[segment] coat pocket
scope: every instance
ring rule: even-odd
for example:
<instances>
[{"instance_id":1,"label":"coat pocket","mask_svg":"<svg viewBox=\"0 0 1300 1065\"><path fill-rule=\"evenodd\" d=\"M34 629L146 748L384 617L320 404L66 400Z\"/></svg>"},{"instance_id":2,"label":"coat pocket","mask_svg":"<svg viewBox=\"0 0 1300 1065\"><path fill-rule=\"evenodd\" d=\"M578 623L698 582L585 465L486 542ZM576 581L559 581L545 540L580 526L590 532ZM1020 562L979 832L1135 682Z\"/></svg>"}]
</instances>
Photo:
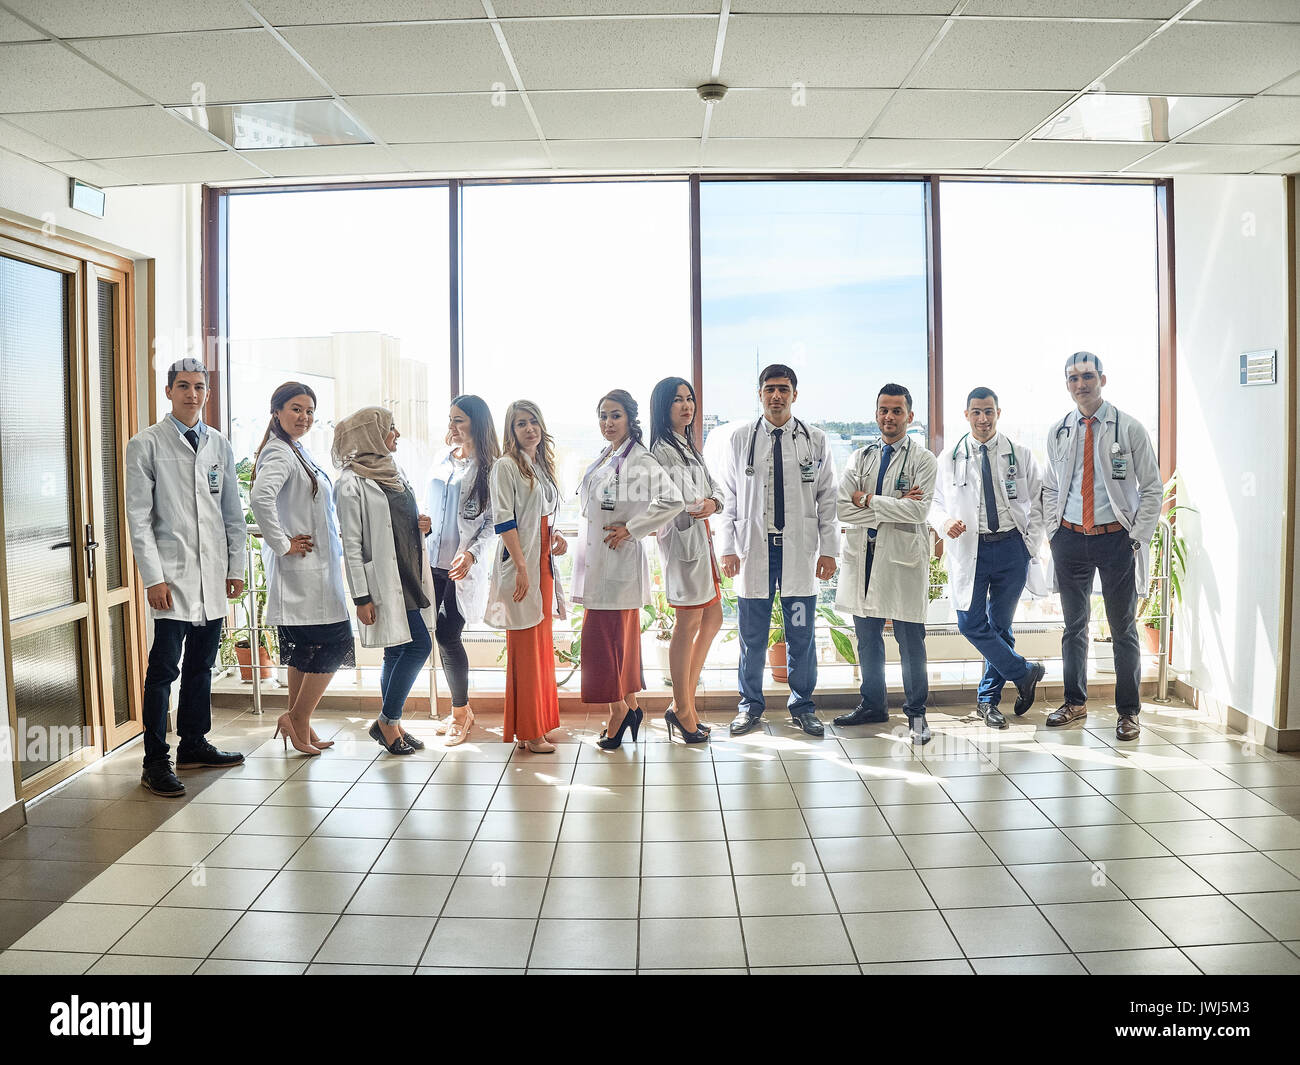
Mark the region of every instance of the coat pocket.
<instances>
[{"instance_id":1,"label":"coat pocket","mask_svg":"<svg viewBox=\"0 0 1300 1065\"><path fill-rule=\"evenodd\" d=\"M880 538L884 541L883 550L878 549L888 561L901 566L916 567L928 563L930 553L928 539L922 530L922 526L910 523L899 523L894 525L890 535Z\"/></svg>"},{"instance_id":2,"label":"coat pocket","mask_svg":"<svg viewBox=\"0 0 1300 1065\"><path fill-rule=\"evenodd\" d=\"M363 562L363 569L366 579L367 591L375 605L381 605L383 601L380 582L378 576L375 562Z\"/></svg>"}]
</instances>

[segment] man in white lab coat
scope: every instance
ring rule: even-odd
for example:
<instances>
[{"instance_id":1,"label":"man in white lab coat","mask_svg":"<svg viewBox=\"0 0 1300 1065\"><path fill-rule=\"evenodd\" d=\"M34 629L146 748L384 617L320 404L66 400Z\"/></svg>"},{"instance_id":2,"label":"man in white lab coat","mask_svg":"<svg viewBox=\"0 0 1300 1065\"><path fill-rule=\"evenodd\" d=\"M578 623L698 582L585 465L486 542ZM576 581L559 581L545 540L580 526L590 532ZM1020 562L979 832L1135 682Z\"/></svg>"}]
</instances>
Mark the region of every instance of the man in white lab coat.
<instances>
[{"instance_id":1,"label":"man in white lab coat","mask_svg":"<svg viewBox=\"0 0 1300 1065\"><path fill-rule=\"evenodd\" d=\"M909 389L889 382L878 393L876 417L882 440L854 453L840 483L837 502L839 520L848 526L836 603L853 615L861 671L860 702L852 712L834 718L837 727L887 722L888 715L883 628L892 618L894 636L899 646L905 696L904 708L913 743L924 745L932 738L926 718L928 683L924 624L928 605L930 537L927 521L938 467L934 455L906 433L914 417Z\"/></svg>"},{"instance_id":2,"label":"man in white lab coat","mask_svg":"<svg viewBox=\"0 0 1300 1065\"><path fill-rule=\"evenodd\" d=\"M960 631L982 655L986 666L977 693L977 713L991 728L1006 729L1007 722L999 707L1003 687L1009 680L1018 690L1013 712L1019 717L1029 710L1046 669L1041 663L1031 663L1015 652L1012 628L1016 607L1028 581L1032 594L1045 595L1044 577L1036 557L1043 540L1042 475L1033 453L997 430L1001 413L997 394L987 387L977 387L968 394L965 416L970 428L952 449L945 448L941 455L929 522L946 543L945 558Z\"/></svg>"},{"instance_id":3,"label":"man in white lab coat","mask_svg":"<svg viewBox=\"0 0 1300 1065\"><path fill-rule=\"evenodd\" d=\"M126 508L133 551L155 623L145 680L143 701L144 761L141 785L155 794L171 797L182 795L186 789L172 770L166 734L171 684L179 677L177 768L224 767L241 763L244 755L217 750L205 737L211 726L210 689L228 599L243 594L246 529L232 449L225 437L201 420L207 393L207 372L200 361L187 357L168 369L166 394L173 407L166 416L131 439L126 447Z\"/></svg>"},{"instance_id":4,"label":"man in white lab coat","mask_svg":"<svg viewBox=\"0 0 1300 1065\"><path fill-rule=\"evenodd\" d=\"M759 396L764 415L737 427L728 443L722 468L725 502L716 531L723 573L737 579L740 649L738 714L729 727L732 735L742 735L759 726L764 709L763 678L774 597L779 587L788 658L789 710L793 723L811 736L825 733L812 698L817 676L814 634L818 580L830 579L836 568L838 529L835 513L835 471L825 432L792 415L797 393L796 371L780 363L766 367L759 375Z\"/></svg>"},{"instance_id":5,"label":"man in white lab coat","mask_svg":"<svg viewBox=\"0 0 1300 1065\"><path fill-rule=\"evenodd\" d=\"M1099 574L1108 623L1112 634L1116 672L1117 739L1130 741L1139 737L1140 687L1140 652L1135 618L1137 597L1148 585L1148 549L1162 509L1163 487L1155 452L1145 427L1101 397L1106 378L1100 357L1084 350L1070 355L1065 364L1066 386L1077 407L1050 427L1042 506L1065 620L1062 645L1066 702L1045 719L1049 728L1067 725L1086 719L1088 627L1094 575Z\"/></svg>"}]
</instances>

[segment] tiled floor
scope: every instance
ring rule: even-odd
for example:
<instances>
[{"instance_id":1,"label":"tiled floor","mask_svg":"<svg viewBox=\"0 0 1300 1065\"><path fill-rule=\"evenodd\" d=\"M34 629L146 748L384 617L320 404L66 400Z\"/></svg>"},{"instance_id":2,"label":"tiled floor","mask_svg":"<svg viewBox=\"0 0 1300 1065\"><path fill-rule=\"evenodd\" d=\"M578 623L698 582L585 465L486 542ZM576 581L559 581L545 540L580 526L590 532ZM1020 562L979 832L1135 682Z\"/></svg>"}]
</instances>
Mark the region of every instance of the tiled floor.
<instances>
[{"instance_id":1,"label":"tiled floor","mask_svg":"<svg viewBox=\"0 0 1300 1065\"><path fill-rule=\"evenodd\" d=\"M445 752L426 721L411 724L430 746L412 758L391 758L365 736L366 720L337 713L317 715L316 731L338 741L323 757L307 759L268 740L273 721L220 711L213 740L250 754L242 768L184 773L190 792L183 801L154 798L138 787L138 746L119 752L30 808L30 824L0 845L0 973L611 971L1069 973L1300 973L1300 758L1254 748L1183 707L1146 705L1141 741L1121 747L1114 738L1114 710L1093 710L1084 729L1047 732L1040 707L1006 732L992 733L956 710L930 713L935 742L914 752L901 724L835 731L812 741L771 711L766 731L731 741L720 713L709 746L668 744L660 721L648 721L640 743L606 755L593 746L599 717L565 717L554 756L524 754L480 728L473 743Z\"/></svg>"}]
</instances>

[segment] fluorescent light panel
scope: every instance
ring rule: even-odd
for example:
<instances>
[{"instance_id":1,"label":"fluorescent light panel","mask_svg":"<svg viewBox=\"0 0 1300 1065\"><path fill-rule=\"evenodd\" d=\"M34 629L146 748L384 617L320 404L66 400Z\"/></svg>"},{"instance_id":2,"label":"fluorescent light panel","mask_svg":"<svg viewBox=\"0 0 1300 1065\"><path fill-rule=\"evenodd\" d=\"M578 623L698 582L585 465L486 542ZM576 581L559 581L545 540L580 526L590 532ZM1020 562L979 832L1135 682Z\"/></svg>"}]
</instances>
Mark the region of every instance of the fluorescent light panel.
<instances>
[{"instance_id":1,"label":"fluorescent light panel","mask_svg":"<svg viewBox=\"0 0 1300 1065\"><path fill-rule=\"evenodd\" d=\"M1221 113L1238 102L1241 98L1192 96L1150 96L1098 93L1091 93L1082 97L1043 125L1031 138L1044 140L1168 142Z\"/></svg>"},{"instance_id":2,"label":"fluorescent light panel","mask_svg":"<svg viewBox=\"0 0 1300 1065\"><path fill-rule=\"evenodd\" d=\"M332 100L313 100L196 107L178 107L172 109L237 149L268 149L350 144L371 144L375 142Z\"/></svg>"}]
</instances>

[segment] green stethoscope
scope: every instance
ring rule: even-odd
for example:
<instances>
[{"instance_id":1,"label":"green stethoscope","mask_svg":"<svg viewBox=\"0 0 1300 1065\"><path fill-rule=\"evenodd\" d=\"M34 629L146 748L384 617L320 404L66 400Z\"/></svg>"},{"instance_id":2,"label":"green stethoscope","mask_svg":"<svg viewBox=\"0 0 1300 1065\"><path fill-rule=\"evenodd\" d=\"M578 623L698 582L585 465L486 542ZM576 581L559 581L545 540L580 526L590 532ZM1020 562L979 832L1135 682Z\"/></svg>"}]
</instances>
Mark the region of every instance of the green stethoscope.
<instances>
[{"instance_id":1,"label":"green stethoscope","mask_svg":"<svg viewBox=\"0 0 1300 1065\"><path fill-rule=\"evenodd\" d=\"M966 487L968 483L967 471L971 457L970 438L969 431L961 437L953 449L952 456L955 465L959 451L964 447L966 460L963 466L963 479L960 486ZM1014 480L1017 475L1018 464L1015 451L1014 444L1010 439L1006 437L1010 452L1010 460L1007 471L1007 477Z\"/></svg>"}]
</instances>

